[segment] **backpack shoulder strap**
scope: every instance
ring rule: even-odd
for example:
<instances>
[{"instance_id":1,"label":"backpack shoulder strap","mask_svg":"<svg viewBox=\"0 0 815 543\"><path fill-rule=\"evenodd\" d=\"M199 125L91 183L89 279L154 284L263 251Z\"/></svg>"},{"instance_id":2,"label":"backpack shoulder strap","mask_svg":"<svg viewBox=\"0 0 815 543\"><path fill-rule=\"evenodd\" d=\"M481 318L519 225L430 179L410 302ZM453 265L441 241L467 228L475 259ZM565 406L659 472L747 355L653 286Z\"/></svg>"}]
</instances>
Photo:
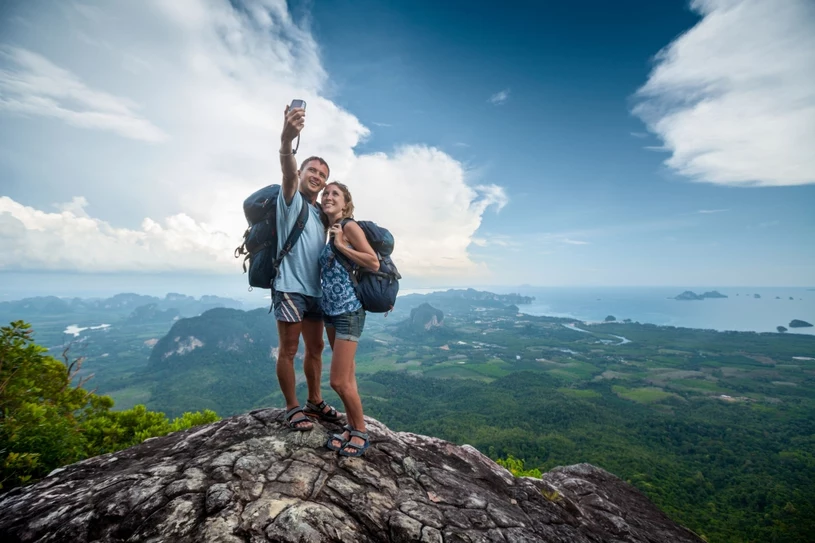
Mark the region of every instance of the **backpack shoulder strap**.
<instances>
[{"instance_id":1,"label":"backpack shoulder strap","mask_svg":"<svg viewBox=\"0 0 815 543\"><path fill-rule=\"evenodd\" d=\"M293 247L299 239L304 229L309 217L309 203L306 201L304 196L298 192L297 194L303 199L303 204L297 219L282 248L276 259L275 267L279 267L280 264L285 256L290 253Z\"/></svg>"},{"instance_id":2,"label":"backpack shoulder strap","mask_svg":"<svg viewBox=\"0 0 815 543\"><path fill-rule=\"evenodd\" d=\"M344 267L351 279L353 285L355 289L358 285L357 271L354 264L336 248L335 240L332 238L330 242L330 246L336 260ZM351 219L344 219L342 225L346 222Z\"/></svg>"}]
</instances>

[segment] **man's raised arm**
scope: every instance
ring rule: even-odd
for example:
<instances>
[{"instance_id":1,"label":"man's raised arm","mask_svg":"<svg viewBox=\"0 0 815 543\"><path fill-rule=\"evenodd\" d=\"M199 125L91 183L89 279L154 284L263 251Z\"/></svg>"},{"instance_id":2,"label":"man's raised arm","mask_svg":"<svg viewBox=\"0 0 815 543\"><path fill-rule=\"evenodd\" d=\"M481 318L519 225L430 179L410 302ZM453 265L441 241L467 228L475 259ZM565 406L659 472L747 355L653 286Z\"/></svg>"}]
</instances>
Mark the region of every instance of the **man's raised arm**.
<instances>
[{"instance_id":1,"label":"man's raised arm","mask_svg":"<svg viewBox=\"0 0 815 543\"><path fill-rule=\"evenodd\" d=\"M291 109L287 106L285 112L284 126L281 134L280 159L282 174L282 189L285 201L288 205L291 203L298 189L299 181L297 171L297 164L292 149L292 141L298 136L304 125L305 115L305 110L300 108Z\"/></svg>"}]
</instances>

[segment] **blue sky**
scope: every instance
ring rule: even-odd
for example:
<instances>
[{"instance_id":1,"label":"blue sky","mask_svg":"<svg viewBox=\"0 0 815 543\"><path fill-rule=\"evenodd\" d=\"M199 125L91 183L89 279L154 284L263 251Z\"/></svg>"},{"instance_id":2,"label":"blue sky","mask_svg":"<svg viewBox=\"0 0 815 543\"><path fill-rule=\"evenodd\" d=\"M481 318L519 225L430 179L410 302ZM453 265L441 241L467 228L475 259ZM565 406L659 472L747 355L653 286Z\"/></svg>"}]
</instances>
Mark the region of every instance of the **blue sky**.
<instances>
[{"instance_id":1,"label":"blue sky","mask_svg":"<svg viewBox=\"0 0 815 543\"><path fill-rule=\"evenodd\" d=\"M812 285L815 281L815 213L815 7L805 0L777 4L760 0L524 2L497 6L493 2L355 1L282 2L273 0L239 2L191 0L170 5L155 0L139 10L100 2L10 2L0 15L0 245L0 272L24 287L26 274L72 276L104 272L104 282L115 283L137 272L167 284L198 274L240 288L243 280L228 254L241 234L240 200L256 187L276 180L275 149L282 106L295 95L310 103L302 151L328 157L334 177L348 183L355 195L359 218L372 218L391 228L397 236L397 259L408 287L483 285L603 286Z\"/></svg>"}]
</instances>

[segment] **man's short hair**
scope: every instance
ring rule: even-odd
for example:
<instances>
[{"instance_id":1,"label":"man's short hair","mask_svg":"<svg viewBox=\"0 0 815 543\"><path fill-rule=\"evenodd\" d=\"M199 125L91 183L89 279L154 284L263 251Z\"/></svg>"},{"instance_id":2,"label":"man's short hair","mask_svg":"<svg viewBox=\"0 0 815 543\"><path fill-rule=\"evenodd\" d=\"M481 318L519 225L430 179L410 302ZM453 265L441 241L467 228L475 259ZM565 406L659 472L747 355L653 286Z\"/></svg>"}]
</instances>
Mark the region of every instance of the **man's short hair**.
<instances>
[{"instance_id":1,"label":"man's short hair","mask_svg":"<svg viewBox=\"0 0 815 543\"><path fill-rule=\"evenodd\" d=\"M308 163L312 161L317 161L321 164L325 166L328 171L330 177L330 169L327 163L323 158L316 156L311 156L302 161L299 169L301 173Z\"/></svg>"}]
</instances>

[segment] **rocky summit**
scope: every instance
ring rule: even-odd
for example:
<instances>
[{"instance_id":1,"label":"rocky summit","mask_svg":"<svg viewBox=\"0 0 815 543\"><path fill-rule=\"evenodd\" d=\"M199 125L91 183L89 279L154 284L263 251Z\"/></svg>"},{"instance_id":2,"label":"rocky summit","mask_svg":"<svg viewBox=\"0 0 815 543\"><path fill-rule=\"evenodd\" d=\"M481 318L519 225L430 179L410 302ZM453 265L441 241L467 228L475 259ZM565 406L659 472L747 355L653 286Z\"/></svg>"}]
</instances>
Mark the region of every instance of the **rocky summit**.
<instances>
[{"instance_id":1,"label":"rocky summit","mask_svg":"<svg viewBox=\"0 0 815 543\"><path fill-rule=\"evenodd\" d=\"M38 483L0 495L0 540L7 542L206 542L239 543L283 542L300 543L343 542L599 542L698 543L703 540L670 520L639 491L604 470L585 464L553 469L540 479L517 478L470 446L460 446L432 437L394 431L370 419L371 446L363 458L343 458L323 447L329 435L340 427L317 425L309 432L293 432L283 426L281 409L264 409L148 441L127 450L100 456L59 469Z\"/></svg>"}]
</instances>

